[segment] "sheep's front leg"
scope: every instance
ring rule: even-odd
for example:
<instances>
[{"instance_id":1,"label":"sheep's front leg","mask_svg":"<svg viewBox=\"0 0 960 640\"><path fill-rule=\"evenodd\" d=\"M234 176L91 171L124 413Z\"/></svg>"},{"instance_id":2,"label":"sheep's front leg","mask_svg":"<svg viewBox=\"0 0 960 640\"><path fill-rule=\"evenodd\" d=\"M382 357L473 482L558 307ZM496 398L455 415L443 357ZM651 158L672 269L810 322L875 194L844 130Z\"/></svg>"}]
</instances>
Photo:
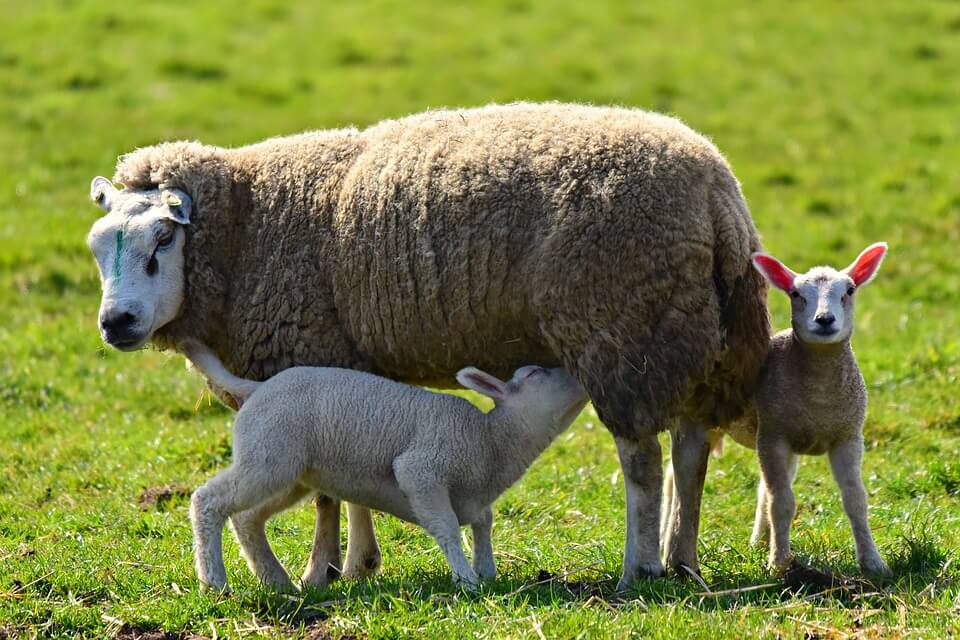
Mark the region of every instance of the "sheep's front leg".
<instances>
[{"instance_id":1,"label":"sheep's front leg","mask_svg":"<svg viewBox=\"0 0 960 640\"><path fill-rule=\"evenodd\" d=\"M860 566L863 571L887 576L891 575L891 571L878 552L868 524L867 513L867 495L862 481L861 470L863 451L863 439L857 438L830 451L829 458L834 478L840 488L843 506L851 525L856 547L856 557Z\"/></svg>"},{"instance_id":2,"label":"sheep's front leg","mask_svg":"<svg viewBox=\"0 0 960 640\"><path fill-rule=\"evenodd\" d=\"M303 575L301 579L304 586L319 587L324 587L340 575L341 558L340 545L340 501L323 495L318 495L315 500L316 514L316 521L314 543Z\"/></svg>"},{"instance_id":3,"label":"sheep's front leg","mask_svg":"<svg viewBox=\"0 0 960 640\"><path fill-rule=\"evenodd\" d=\"M796 454L791 451L785 442L775 440L765 442L761 438L758 442L758 455L767 496L768 517L770 522L771 535L768 565L772 571L782 571L789 567L792 560L790 545L790 530L796 510L795 500L792 488L791 468L795 463Z\"/></svg>"},{"instance_id":4,"label":"sheep's front leg","mask_svg":"<svg viewBox=\"0 0 960 640\"><path fill-rule=\"evenodd\" d=\"M270 546L265 533L265 523L272 516L294 505L308 493L308 489L298 484L289 491L278 495L257 506L231 516L232 526L248 565L251 570L262 583L280 590L293 591L295 588L287 573L276 557Z\"/></svg>"},{"instance_id":5,"label":"sheep's front leg","mask_svg":"<svg viewBox=\"0 0 960 640\"><path fill-rule=\"evenodd\" d=\"M493 519L491 507L487 507L478 520L471 525L473 537L473 569L481 579L493 579L496 575L496 568L492 545L492 538L491 534Z\"/></svg>"},{"instance_id":6,"label":"sheep's front leg","mask_svg":"<svg viewBox=\"0 0 960 640\"><path fill-rule=\"evenodd\" d=\"M684 424L671 432L673 490L672 505L665 505L660 512L669 514L663 543L667 565L679 574L686 575L680 567L684 565L694 571L699 571L697 544L702 496L710 449L708 431L698 424Z\"/></svg>"},{"instance_id":7,"label":"sheep's front leg","mask_svg":"<svg viewBox=\"0 0 960 640\"><path fill-rule=\"evenodd\" d=\"M662 481L662 460L660 448L656 435L652 434L634 439L616 437L615 441L623 473L626 497L626 539L622 574L617 589L626 590L638 578L662 576L664 572L659 553L659 522Z\"/></svg>"},{"instance_id":8,"label":"sheep's front leg","mask_svg":"<svg viewBox=\"0 0 960 640\"><path fill-rule=\"evenodd\" d=\"M371 511L365 507L349 503L347 504L348 536L346 558L344 566L344 575L353 578L361 578L374 574L381 567L381 552L377 542Z\"/></svg>"}]
</instances>

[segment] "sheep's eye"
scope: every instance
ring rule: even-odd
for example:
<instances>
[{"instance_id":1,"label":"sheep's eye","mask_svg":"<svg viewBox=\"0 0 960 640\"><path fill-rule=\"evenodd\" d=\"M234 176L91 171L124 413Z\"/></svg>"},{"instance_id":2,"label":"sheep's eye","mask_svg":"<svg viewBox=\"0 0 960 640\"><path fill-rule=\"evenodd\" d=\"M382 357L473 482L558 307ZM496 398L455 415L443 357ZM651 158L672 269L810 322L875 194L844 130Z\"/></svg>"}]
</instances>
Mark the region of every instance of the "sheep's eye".
<instances>
[{"instance_id":1,"label":"sheep's eye","mask_svg":"<svg viewBox=\"0 0 960 640\"><path fill-rule=\"evenodd\" d=\"M847 296L853 296L855 292L855 288L851 286L847 290Z\"/></svg>"},{"instance_id":2,"label":"sheep's eye","mask_svg":"<svg viewBox=\"0 0 960 640\"><path fill-rule=\"evenodd\" d=\"M800 295L798 291L796 290L792 290L790 294L792 299L799 299Z\"/></svg>"},{"instance_id":3,"label":"sheep's eye","mask_svg":"<svg viewBox=\"0 0 960 640\"><path fill-rule=\"evenodd\" d=\"M154 276L158 269L158 262L156 256L152 255L149 260L146 267L146 272L148 276Z\"/></svg>"},{"instance_id":4,"label":"sheep's eye","mask_svg":"<svg viewBox=\"0 0 960 640\"><path fill-rule=\"evenodd\" d=\"M157 248L164 248L169 247L172 243L174 239L174 234L170 233L160 237L157 243Z\"/></svg>"}]
</instances>

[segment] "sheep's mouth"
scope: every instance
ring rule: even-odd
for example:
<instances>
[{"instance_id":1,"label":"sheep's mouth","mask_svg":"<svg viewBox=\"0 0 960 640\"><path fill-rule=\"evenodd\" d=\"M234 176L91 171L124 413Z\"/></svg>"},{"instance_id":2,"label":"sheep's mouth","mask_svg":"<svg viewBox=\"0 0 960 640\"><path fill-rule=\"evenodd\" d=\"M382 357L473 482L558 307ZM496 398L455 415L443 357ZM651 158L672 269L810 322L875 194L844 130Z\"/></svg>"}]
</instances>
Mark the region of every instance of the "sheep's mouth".
<instances>
[{"instance_id":1,"label":"sheep's mouth","mask_svg":"<svg viewBox=\"0 0 960 640\"><path fill-rule=\"evenodd\" d=\"M114 348L120 351L133 351L139 349L145 342L145 338L127 338L125 339L112 339L114 340L105 339L105 342Z\"/></svg>"}]
</instances>

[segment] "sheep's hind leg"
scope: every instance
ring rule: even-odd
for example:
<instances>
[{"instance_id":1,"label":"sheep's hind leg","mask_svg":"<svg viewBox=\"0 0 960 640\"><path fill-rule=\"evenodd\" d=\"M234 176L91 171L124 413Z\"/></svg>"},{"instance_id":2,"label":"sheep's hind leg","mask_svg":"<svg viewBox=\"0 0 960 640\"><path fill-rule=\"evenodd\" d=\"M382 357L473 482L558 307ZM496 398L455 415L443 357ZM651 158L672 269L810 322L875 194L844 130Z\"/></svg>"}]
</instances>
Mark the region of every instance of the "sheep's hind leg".
<instances>
[{"instance_id":1,"label":"sheep's hind leg","mask_svg":"<svg viewBox=\"0 0 960 640\"><path fill-rule=\"evenodd\" d=\"M344 575L353 578L360 578L375 574L381 566L382 558L380 549L377 541L371 512L368 508L358 505L347 503L348 535L346 558L344 566Z\"/></svg>"},{"instance_id":2,"label":"sheep's hind leg","mask_svg":"<svg viewBox=\"0 0 960 640\"><path fill-rule=\"evenodd\" d=\"M682 577L687 575L682 566L699 573L699 563L697 555L697 544L702 496L710 449L710 444L707 430L701 424L682 424L671 432L671 443L674 493L670 507L670 516L663 541L666 564Z\"/></svg>"},{"instance_id":3,"label":"sheep's hind leg","mask_svg":"<svg viewBox=\"0 0 960 640\"><path fill-rule=\"evenodd\" d=\"M841 491L842 502L852 528L856 546L856 556L861 569L866 572L889 576L891 571L878 552L869 527L867 515L867 495L862 481L861 470L863 451L863 441L858 439L841 445L829 453L829 458L834 477Z\"/></svg>"},{"instance_id":4,"label":"sheep's hind leg","mask_svg":"<svg viewBox=\"0 0 960 640\"><path fill-rule=\"evenodd\" d=\"M319 587L326 587L330 581L339 577L341 564L340 529L340 501L323 495L318 495L315 500L316 520L314 543L308 561L307 566L301 579L304 586Z\"/></svg>"},{"instance_id":5,"label":"sheep's hind leg","mask_svg":"<svg viewBox=\"0 0 960 640\"><path fill-rule=\"evenodd\" d=\"M278 590L293 591L295 588L287 573L272 550L265 534L265 524L270 517L292 506L308 493L308 489L299 484L290 490L273 497L263 503L245 511L235 514L231 518L232 526L248 565L251 570L261 582Z\"/></svg>"},{"instance_id":6,"label":"sheep's hind leg","mask_svg":"<svg viewBox=\"0 0 960 640\"><path fill-rule=\"evenodd\" d=\"M491 534L493 519L491 507L487 507L479 519L471 525L473 537L473 569L481 579L493 579L496 575L496 567L492 544Z\"/></svg>"},{"instance_id":7,"label":"sheep's hind leg","mask_svg":"<svg viewBox=\"0 0 960 640\"><path fill-rule=\"evenodd\" d=\"M617 588L622 591L638 578L662 576L664 572L659 553L659 521L662 480L662 461L659 443L655 434L633 438L616 437L615 441L624 476L626 499L626 527L627 531L622 574Z\"/></svg>"}]
</instances>

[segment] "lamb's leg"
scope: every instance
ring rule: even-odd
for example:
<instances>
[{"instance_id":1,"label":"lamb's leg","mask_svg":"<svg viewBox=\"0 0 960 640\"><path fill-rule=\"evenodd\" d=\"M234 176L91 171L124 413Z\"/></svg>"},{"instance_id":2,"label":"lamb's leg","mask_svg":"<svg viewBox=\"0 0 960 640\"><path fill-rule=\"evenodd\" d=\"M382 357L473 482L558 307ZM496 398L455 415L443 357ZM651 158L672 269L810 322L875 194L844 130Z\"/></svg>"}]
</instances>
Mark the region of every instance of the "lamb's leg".
<instances>
[{"instance_id":1,"label":"lamb's leg","mask_svg":"<svg viewBox=\"0 0 960 640\"><path fill-rule=\"evenodd\" d=\"M265 523L272 516L292 506L304 497L310 491L302 485L295 485L292 489L271 498L263 503L245 511L235 514L231 518L232 526L248 565L251 570L261 582L277 589L291 591L295 588L287 573L276 557L270 546L265 533Z\"/></svg>"},{"instance_id":2,"label":"lamb's leg","mask_svg":"<svg viewBox=\"0 0 960 640\"><path fill-rule=\"evenodd\" d=\"M710 451L710 444L707 430L699 424L684 424L671 432L673 478L675 502L663 544L665 550L666 564L680 575L685 576L681 564L698 573L697 541L703 489Z\"/></svg>"},{"instance_id":3,"label":"lamb's leg","mask_svg":"<svg viewBox=\"0 0 960 640\"><path fill-rule=\"evenodd\" d=\"M768 565L771 570L780 571L789 567L792 557L790 546L790 530L796 510L795 500L792 488L792 475L791 470L795 468L796 454L791 451L786 443L780 441L766 442L758 440L758 454L764 483L768 498L768 514L771 530L771 535Z\"/></svg>"},{"instance_id":4,"label":"lamb's leg","mask_svg":"<svg viewBox=\"0 0 960 640\"><path fill-rule=\"evenodd\" d=\"M672 521L676 516L678 505L676 499L676 494L674 478L673 463L672 458L667 464L664 474L660 518L660 542L664 552L666 549L667 531L673 527Z\"/></svg>"},{"instance_id":5,"label":"lamb's leg","mask_svg":"<svg viewBox=\"0 0 960 640\"><path fill-rule=\"evenodd\" d=\"M318 495L315 500L316 514L316 521L314 543L303 575L301 579L304 586L323 587L340 575L341 558L340 543L340 501L323 495Z\"/></svg>"},{"instance_id":6,"label":"lamb's leg","mask_svg":"<svg viewBox=\"0 0 960 640\"><path fill-rule=\"evenodd\" d=\"M769 497L761 472L757 487L757 503L755 513L754 525L751 537L751 545L755 546L761 546L767 543L769 535L769 520L767 508L767 504ZM790 467L788 469L791 487L794 483L797 475L799 460L799 456L794 455L790 458L789 463Z\"/></svg>"},{"instance_id":7,"label":"lamb's leg","mask_svg":"<svg viewBox=\"0 0 960 640\"><path fill-rule=\"evenodd\" d=\"M371 511L365 507L349 503L347 507L348 529L348 537L346 559L344 566L344 575L353 578L362 578L376 573L381 565L381 552L377 542Z\"/></svg>"},{"instance_id":8,"label":"lamb's leg","mask_svg":"<svg viewBox=\"0 0 960 640\"><path fill-rule=\"evenodd\" d=\"M466 590L475 590L479 581L476 573L467 560L460 541L460 526L458 518L452 506L447 488L441 481L431 475L429 462L417 459L400 459L395 460L394 470L399 487L407 498L418 523L433 537L444 554L453 573L454 582L461 584Z\"/></svg>"},{"instance_id":9,"label":"lamb's leg","mask_svg":"<svg viewBox=\"0 0 960 640\"><path fill-rule=\"evenodd\" d=\"M487 507L479 519L471 525L473 537L473 569L481 579L493 579L496 575L496 568L492 545L491 533L493 520L491 507Z\"/></svg>"},{"instance_id":10,"label":"lamb's leg","mask_svg":"<svg viewBox=\"0 0 960 640\"><path fill-rule=\"evenodd\" d=\"M222 531L228 517L257 505L290 486L293 480L280 473L263 473L258 469L239 468L236 462L231 467L215 476L194 492L191 498L190 516L193 528L196 569L201 585L216 589L225 589L227 585L222 552Z\"/></svg>"},{"instance_id":11,"label":"lamb's leg","mask_svg":"<svg viewBox=\"0 0 960 640\"><path fill-rule=\"evenodd\" d=\"M757 483L757 498L754 523L750 541L751 545L756 547L766 545L769 534L769 521L767 509L768 498L762 474Z\"/></svg>"},{"instance_id":12,"label":"lamb's leg","mask_svg":"<svg viewBox=\"0 0 960 640\"><path fill-rule=\"evenodd\" d=\"M624 477L626 497L626 541L624 555L623 571L617 588L621 590L628 588L631 583L640 578L661 576L664 572L659 553L659 516L662 484L662 461L659 443L655 434L631 439L616 436L615 441Z\"/></svg>"},{"instance_id":13,"label":"lamb's leg","mask_svg":"<svg viewBox=\"0 0 960 640\"><path fill-rule=\"evenodd\" d=\"M891 571L878 552L868 524L867 511L867 495L862 481L861 470L863 451L862 439L858 438L829 451L829 459L834 477L841 491L842 503L851 525L856 547L856 556L861 569L866 572L890 576Z\"/></svg>"}]
</instances>

